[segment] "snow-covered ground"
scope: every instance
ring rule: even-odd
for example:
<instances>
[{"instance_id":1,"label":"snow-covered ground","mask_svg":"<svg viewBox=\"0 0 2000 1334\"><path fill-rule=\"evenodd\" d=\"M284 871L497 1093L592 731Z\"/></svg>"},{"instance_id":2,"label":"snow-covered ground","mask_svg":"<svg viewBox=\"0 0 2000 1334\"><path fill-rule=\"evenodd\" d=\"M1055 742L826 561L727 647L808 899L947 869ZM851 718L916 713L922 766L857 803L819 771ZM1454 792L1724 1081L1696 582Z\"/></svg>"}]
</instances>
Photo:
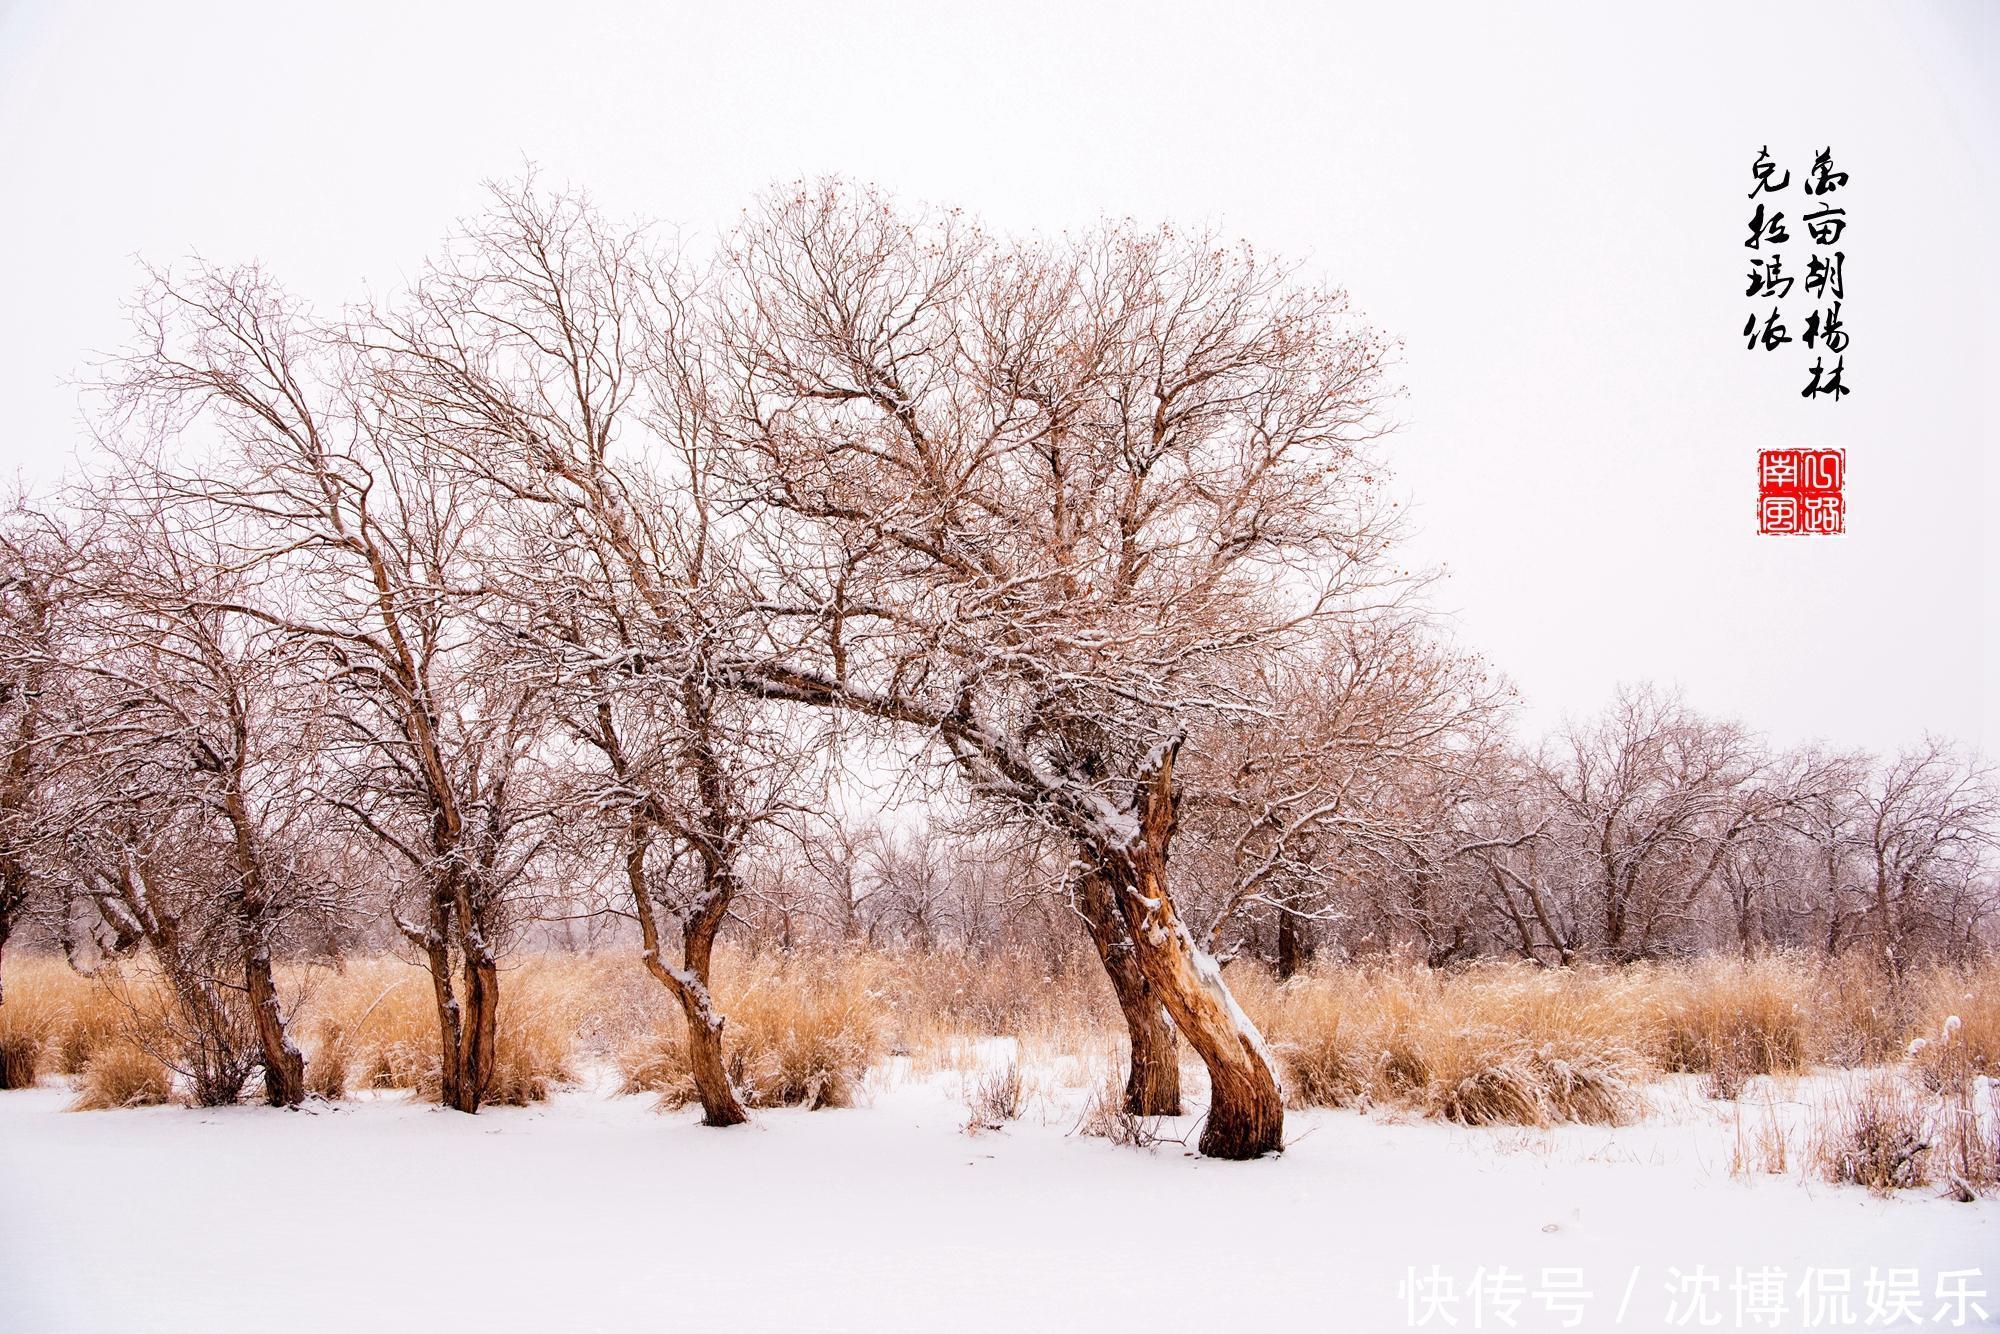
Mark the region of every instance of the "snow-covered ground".
<instances>
[{"instance_id":1,"label":"snow-covered ground","mask_svg":"<svg viewBox=\"0 0 2000 1334\"><path fill-rule=\"evenodd\" d=\"M960 1074L875 1078L867 1105L841 1111L766 1111L745 1128L715 1132L639 1098L575 1089L542 1106L465 1116L387 1097L284 1113L256 1107L69 1113L60 1087L0 1094L0 1329L27 1334L155 1334L237 1328L282 1331L534 1331L538 1334L736 1330L1348 1330L1560 1328L1586 1289L1575 1329L1664 1329L1672 1316L1724 1329L1773 1327L1756 1317L1781 1302L1779 1328L1842 1327L1841 1308L1819 1300L1846 1278L1851 1327L1879 1327L1910 1292L1921 1328L1948 1327L1959 1308L1938 1289L2000 1289L2000 1203L1954 1204L1925 1189L1888 1200L1790 1175L1745 1181L1731 1176L1736 1108L1702 1100L1689 1084L1660 1085L1649 1120L1623 1129L1479 1130L1351 1112L1292 1113L1285 1155L1249 1165L1200 1160L1172 1142L1140 1150L1074 1134L1081 1093L1031 1073L1028 1113L1002 1132L966 1135ZM1794 1116L1804 1097L1776 1089L1777 1116Z\"/></svg>"}]
</instances>

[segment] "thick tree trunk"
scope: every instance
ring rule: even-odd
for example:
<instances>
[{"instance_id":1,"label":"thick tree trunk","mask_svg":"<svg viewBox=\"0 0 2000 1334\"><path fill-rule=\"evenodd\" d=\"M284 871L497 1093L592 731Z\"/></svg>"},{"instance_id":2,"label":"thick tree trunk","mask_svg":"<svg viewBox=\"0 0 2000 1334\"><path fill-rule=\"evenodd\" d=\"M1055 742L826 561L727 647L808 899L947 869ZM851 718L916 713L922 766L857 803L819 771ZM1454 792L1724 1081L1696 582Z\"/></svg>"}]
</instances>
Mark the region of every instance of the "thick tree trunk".
<instances>
[{"instance_id":1,"label":"thick tree trunk","mask_svg":"<svg viewBox=\"0 0 2000 1334\"><path fill-rule=\"evenodd\" d=\"M1170 1019L1144 975L1110 889L1101 875L1085 874L1077 884L1076 902L1117 998L1129 1034L1130 1058L1124 1108L1134 1116L1172 1116L1181 1114L1180 1080L1177 1038Z\"/></svg>"},{"instance_id":2,"label":"thick tree trunk","mask_svg":"<svg viewBox=\"0 0 2000 1334\"><path fill-rule=\"evenodd\" d=\"M302 1102L306 1093L303 1057L288 1035L277 993L269 954L261 949L253 949L245 959L246 986L253 1019L262 1053L266 1099L271 1106L296 1106Z\"/></svg>"},{"instance_id":3,"label":"thick tree trunk","mask_svg":"<svg viewBox=\"0 0 2000 1334\"><path fill-rule=\"evenodd\" d=\"M745 1123L749 1119L728 1078L724 1059L723 1020L708 1003L705 986L699 994L687 988L676 989L688 1027L690 1069L703 1109L702 1124L713 1127L726 1127Z\"/></svg>"},{"instance_id":4,"label":"thick tree trunk","mask_svg":"<svg viewBox=\"0 0 2000 1334\"><path fill-rule=\"evenodd\" d=\"M714 940L722 915L718 912L685 924L684 975L669 982L681 1002L688 1025L691 1070L704 1111L703 1124L714 1127L726 1127L744 1123L749 1119L727 1077L723 1049L724 1019L715 1010L709 988Z\"/></svg>"},{"instance_id":5,"label":"thick tree trunk","mask_svg":"<svg viewBox=\"0 0 2000 1334\"><path fill-rule=\"evenodd\" d=\"M1228 991L1217 964L1197 946L1176 913L1166 874L1167 853L1174 826L1173 749L1167 750L1145 782L1136 830L1120 845L1097 850L1130 936L1141 969L1178 1028L1207 1067L1211 1089L1210 1106L1198 1147L1205 1156L1248 1160L1283 1148L1283 1101L1275 1067L1257 1030Z\"/></svg>"}]
</instances>

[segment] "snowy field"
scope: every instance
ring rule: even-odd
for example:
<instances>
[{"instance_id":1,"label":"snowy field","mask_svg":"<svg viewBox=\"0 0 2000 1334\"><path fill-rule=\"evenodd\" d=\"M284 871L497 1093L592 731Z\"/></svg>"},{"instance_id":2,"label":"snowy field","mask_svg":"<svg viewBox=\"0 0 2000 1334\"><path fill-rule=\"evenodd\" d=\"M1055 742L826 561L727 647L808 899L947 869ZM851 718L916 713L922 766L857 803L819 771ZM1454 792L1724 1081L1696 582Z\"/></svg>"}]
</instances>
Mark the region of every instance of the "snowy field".
<instances>
[{"instance_id":1,"label":"snowy field","mask_svg":"<svg viewBox=\"0 0 2000 1334\"><path fill-rule=\"evenodd\" d=\"M1141 1150L1074 1134L1082 1093L1033 1074L1027 1113L1002 1131L968 1135L961 1074L876 1076L864 1107L763 1113L742 1130L710 1131L643 1098L571 1089L542 1107L490 1109L474 1119L391 1096L287 1112L255 1107L66 1113L63 1088L0 1093L0 1327L21 1334L131 1334L245 1328L279 1331L394 1331L1089 1330L1659 1329L1673 1317L1721 1328L1879 1327L1899 1306L1923 1327L1948 1327L1959 1312L1936 1295L1951 1270L1982 1269L1969 1287L2000 1288L2000 1202L1954 1204L1925 1189L1889 1200L1788 1176L1732 1177L1737 1108L1703 1101L1690 1082L1659 1085L1649 1120L1629 1128L1471 1129L1346 1111L1292 1113L1284 1156L1247 1165L1199 1160L1171 1141ZM1807 1089L1796 1083L1752 1094L1795 1117ZM1845 1278L1848 1320L1828 1297Z\"/></svg>"}]
</instances>

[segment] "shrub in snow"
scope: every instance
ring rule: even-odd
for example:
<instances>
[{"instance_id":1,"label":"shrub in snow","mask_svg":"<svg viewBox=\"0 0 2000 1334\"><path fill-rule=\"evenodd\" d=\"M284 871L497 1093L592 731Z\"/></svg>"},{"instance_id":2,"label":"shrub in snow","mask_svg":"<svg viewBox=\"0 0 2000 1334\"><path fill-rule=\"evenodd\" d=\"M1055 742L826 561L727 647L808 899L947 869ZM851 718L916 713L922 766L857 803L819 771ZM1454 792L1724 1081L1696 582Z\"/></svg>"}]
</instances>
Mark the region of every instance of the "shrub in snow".
<instances>
[{"instance_id":1,"label":"shrub in snow","mask_svg":"<svg viewBox=\"0 0 2000 1334\"><path fill-rule=\"evenodd\" d=\"M78 1096L71 1106L73 1110L103 1110L164 1104L172 1098L172 1073L159 1060L130 1042L108 1045L96 1052L86 1063L79 1079Z\"/></svg>"},{"instance_id":2,"label":"shrub in snow","mask_svg":"<svg viewBox=\"0 0 2000 1334\"><path fill-rule=\"evenodd\" d=\"M967 1132L977 1133L983 1130L998 1130L1021 1115L1025 1100L1024 1087L1018 1062L1011 1057L1004 1066L980 1071L965 1081L962 1094L968 1110Z\"/></svg>"},{"instance_id":3,"label":"shrub in snow","mask_svg":"<svg viewBox=\"0 0 2000 1334\"><path fill-rule=\"evenodd\" d=\"M1924 1185L1930 1180L1931 1129L1922 1107L1906 1084L1884 1073L1838 1099L1819 1127L1815 1158L1822 1174L1828 1181L1862 1185L1879 1192Z\"/></svg>"}]
</instances>

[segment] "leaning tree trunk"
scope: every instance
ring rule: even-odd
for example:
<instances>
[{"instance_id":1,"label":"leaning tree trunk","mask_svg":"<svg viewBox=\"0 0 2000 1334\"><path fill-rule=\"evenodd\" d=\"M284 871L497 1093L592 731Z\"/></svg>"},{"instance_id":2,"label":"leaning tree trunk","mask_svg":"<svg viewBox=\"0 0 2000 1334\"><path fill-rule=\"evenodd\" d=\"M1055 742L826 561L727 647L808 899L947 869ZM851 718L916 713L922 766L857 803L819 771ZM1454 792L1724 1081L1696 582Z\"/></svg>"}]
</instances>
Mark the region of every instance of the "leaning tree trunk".
<instances>
[{"instance_id":1,"label":"leaning tree trunk","mask_svg":"<svg viewBox=\"0 0 2000 1334\"><path fill-rule=\"evenodd\" d=\"M235 905L242 937L245 988L262 1061L267 1102L274 1107L298 1106L305 1098L304 1060L288 1033L275 982L270 952L272 911L266 890L258 832L243 796L240 771L231 771L232 780L225 797L225 810L230 824L240 895ZM241 732L236 754L243 753Z\"/></svg>"},{"instance_id":2,"label":"leaning tree trunk","mask_svg":"<svg viewBox=\"0 0 2000 1334\"><path fill-rule=\"evenodd\" d=\"M690 1070L703 1111L702 1124L718 1128L743 1124L749 1119L728 1078L723 1047L724 1018L715 1009L709 987L714 943L734 892L726 872L711 871L696 908L683 922L683 968L677 971L667 966L662 956L657 917L645 880L645 861L650 842L647 830L636 825L627 837L626 874L641 934L645 967L679 1002L687 1025Z\"/></svg>"},{"instance_id":3,"label":"leaning tree trunk","mask_svg":"<svg viewBox=\"0 0 2000 1334\"><path fill-rule=\"evenodd\" d=\"M1144 974L1110 888L1101 874L1087 873L1079 878L1075 900L1116 995L1130 1038L1130 1060L1124 1100L1124 1111L1135 1116L1172 1116L1181 1114L1178 1044L1172 1022Z\"/></svg>"},{"instance_id":4,"label":"leaning tree trunk","mask_svg":"<svg viewBox=\"0 0 2000 1334\"><path fill-rule=\"evenodd\" d=\"M262 1056L266 1097L269 1105L276 1107L298 1106L305 1098L304 1059L287 1032L276 988L270 956L265 948L258 946L250 951L245 960L246 989Z\"/></svg>"},{"instance_id":5,"label":"leaning tree trunk","mask_svg":"<svg viewBox=\"0 0 2000 1334\"><path fill-rule=\"evenodd\" d=\"M1174 827L1173 748L1167 749L1141 790L1137 826L1122 843L1096 850L1129 933L1141 971L1208 1070L1211 1088L1210 1106L1198 1147L1204 1156L1245 1160L1283 1149L1283 1100L1275 1067L1256 1028L1229 993L1216 962L1199 948L1176 912L1167 879L1167 853Z\"/></svg>"},{"instance_id":6,"label":"leaning tree trunk","mask_svg":"<svg viewBox=\"0 0 2000 1334\"><path fill-rule=\"evenodd\" d=\"M703 1110L702 1124L713 1127L726 1127L744 1123L749 1119L729 1080L724 1060L723 1017L715 1010L708 986L713 940L713 932L688 939L684 975L668 984L682 1006L688 1029L690 1069Z\"/></svg>"}]
</instances>

